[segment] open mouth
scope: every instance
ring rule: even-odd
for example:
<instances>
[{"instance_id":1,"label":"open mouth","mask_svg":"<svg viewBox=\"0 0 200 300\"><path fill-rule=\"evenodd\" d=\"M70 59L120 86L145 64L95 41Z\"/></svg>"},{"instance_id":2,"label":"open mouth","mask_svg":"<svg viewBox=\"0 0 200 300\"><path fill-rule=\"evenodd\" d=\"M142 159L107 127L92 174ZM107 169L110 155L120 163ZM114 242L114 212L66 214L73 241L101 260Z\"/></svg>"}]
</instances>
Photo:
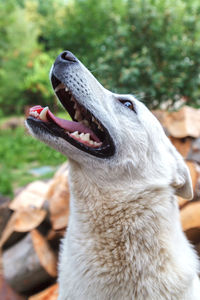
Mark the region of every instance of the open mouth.
<instances>
[{"instance_id":1,"label":"open mouth","mask_svg":"<svg viewBox=\"0 0 200 300\"><path fill-rule=\"evenodd\" d=\"M51 79L54 91L60 101L71 117L72 121L67 120L56 117L49 109L48 107L35 106L30 109L29 115L27 122L34 127L36 126L44 130L53 135L61 137L74 146L85 152L98 157L105 158L113 155L115 150L113 141L108 131L98 119L86 108L79 103L65 84L63 83L53 75L52 75Z\"/></svg>"}]
</instances>

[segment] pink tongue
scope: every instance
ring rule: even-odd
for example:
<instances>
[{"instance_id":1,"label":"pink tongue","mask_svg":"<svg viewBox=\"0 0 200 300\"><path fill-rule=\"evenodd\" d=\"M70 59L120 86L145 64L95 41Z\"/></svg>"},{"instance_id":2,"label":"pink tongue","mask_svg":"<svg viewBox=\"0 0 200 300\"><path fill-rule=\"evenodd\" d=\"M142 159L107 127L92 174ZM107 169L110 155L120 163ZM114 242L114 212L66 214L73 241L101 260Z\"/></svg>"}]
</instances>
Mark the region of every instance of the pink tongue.
<instances>
[{"instance_id":1,"label":"pink tongue","mask_svg":"<svg viewBox=\"0 0 200 300\"><path fill-rule=\"evenodd\" d=\"M47 114L47 118L54 121L58 126L70 132L71 133L77 131L80 133L89 133L92 139L97 142L100 142L99 138L95 135L93 131L81 123L79 122L70 121L62 119L57 117L48 109ZM36 106L34 106L34 107L29 110L31 111L42 111L42 107Z\"/></svg>"}]
</instances>

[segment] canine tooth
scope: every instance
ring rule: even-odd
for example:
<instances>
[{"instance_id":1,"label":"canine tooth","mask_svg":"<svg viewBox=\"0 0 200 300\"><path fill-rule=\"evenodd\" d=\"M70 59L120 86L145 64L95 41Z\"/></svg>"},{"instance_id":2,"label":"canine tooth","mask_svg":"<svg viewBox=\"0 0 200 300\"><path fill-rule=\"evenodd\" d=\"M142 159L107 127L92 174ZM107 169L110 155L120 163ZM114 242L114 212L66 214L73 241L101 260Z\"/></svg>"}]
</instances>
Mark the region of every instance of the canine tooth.
<instances>
[{"instance_id":1,"label":"canine tooth","mask_svg":"<svg viewBox=\"0 0 200 300\"><path fill-rule=\"evenodd\" d=\"M49 108L48 107L48 106L44 108L40 113L39 118L43 121L47 122L48 120L46 115Z\"/></svg>"},{"instance_id":2,"label":"canine tooth","mask_svg":"<svg viewBox=\"0 0 200 300\"><path fill-rule=\"evenodd\" d=\"M92 121L97 125L99 126L100 125L98 121L93 117L92 116Z\"/></svg>"},{"instance_id":3,"label":"canine tooth","mask_svg":"<svg viewBox=\"0 0 200 300\"><path fill-rule=\"evenodd\" d=\"M65 88L66 86L62 83L61 83L55 88L55 92L57 92L61 89Z\"/></svg>"},{"instance_id":4,"label":"canine tooth","mask_svg":"<svg viewBox=\"0 0 200 300\"><path fill-rule=\"evenodd\" d=\"M91 142L90 138L90 134L89 133L83 134L85 133L81 133L80 136L83 141Z\"/></svg>"},{"instance_id":5,"label":"canine tooth","mask_svg":"<svg viewBox=\"0 0 200 300\"><path fill-rule=\"evenodd\" d=\"M84 137L85 142L86 141L90 141L90 134L88 133L86 133Z\"/></svg>"},{"instance_id":6,"label":"canine tooth","mask_svg":"<svg viewBox=\"0 0 200 300\"><path fill-rule=\"evenodd\" d=\"M77 121L80 121L82 119L81 114L79 110L76 110L74 117Z\"/></svg>"},{"instance_id":7,"label":"canine tooth","mask_svg":"<svg viewBox=\"0 0 200 300\"><path fill-rule=\"evenodd\" d=\"M65 90L67 92L70 90L66 87Z\"/></svg>"},{"instance_id":8,"label":"canine tooth","mask_svg":"<svg viewBox=\"0 0 200 300\"><path fill-rule=\"evenodd\" d=\"M85 140L84 133L82 133L78 136L82 139L81 140L85 141L83 140Z\"/></svg>"},{"instance_id":9,"label":"canine tooth","mask_svg":"<svg viewBox=\"0 0 200 300\"><path fill-rule=\"evenodd\" d=\"M97 125L98 125L98 121L93 117L92 116L92 121Z\"/></svg>"},{"instance_id":10,"label":"canine tooth","mask_svg":"<svg viewBox=\"0 0 200 300\"><path fill-rule=\"evenodd\" d=\"M94 142L95 147L96 146L100 146L101 144L102 143Z\"/></svg>"},{"instance_id":11,"label":"canine tooth","mask_svg":"<svg viewBox=\"0 0 200 300\"><path fill-rule=\"evenodd\" d=\"M70 134L74 136L79 136L78 131L76 131L72 133Z\"/></svg>"},{"instance_id":12,"label":"canine tooth","mask_svg":"<svg viewBox=\"0 0 200 300\"><path fill-rule=\"evenodd\" d=\"M81 133L80 136L81 140L85 141L89 141L87 134Z\"/></svg>"}]
</instances>

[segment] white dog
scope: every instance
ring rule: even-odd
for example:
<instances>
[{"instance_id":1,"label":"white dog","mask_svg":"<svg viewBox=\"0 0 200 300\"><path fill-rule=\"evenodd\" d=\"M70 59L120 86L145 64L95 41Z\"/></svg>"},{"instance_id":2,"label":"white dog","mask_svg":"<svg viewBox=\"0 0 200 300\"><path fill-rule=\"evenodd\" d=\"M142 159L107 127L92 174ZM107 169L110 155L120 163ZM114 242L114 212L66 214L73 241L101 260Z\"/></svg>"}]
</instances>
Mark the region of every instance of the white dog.
<instances>
[{"instance_id":1,"label":"white dog","mask_svg":"<svg viewBox=\"0 0 200 300\"><path fill-rule=\"evenodd\" d=\"M198 261L194 251L182 232L179 219L179 213L175 194L188 199L192 198L192 189L190 176L187 168L182 158L169 141L158 121L145 106L131 95L121 95L110 92L104 88L72 53L65 50L56 60L52 68L50 76L53 88L58 98L71 116L73 121L68 121L57 118L51 113L49 109L38 106L32 108L27 122L27 126L33 135L62 153L69 158L70 171L71 211L68 229L62 245L59 268L59 300L194 300L200 300L200 283L198 277Z\"/></svg>"}]
</instances>

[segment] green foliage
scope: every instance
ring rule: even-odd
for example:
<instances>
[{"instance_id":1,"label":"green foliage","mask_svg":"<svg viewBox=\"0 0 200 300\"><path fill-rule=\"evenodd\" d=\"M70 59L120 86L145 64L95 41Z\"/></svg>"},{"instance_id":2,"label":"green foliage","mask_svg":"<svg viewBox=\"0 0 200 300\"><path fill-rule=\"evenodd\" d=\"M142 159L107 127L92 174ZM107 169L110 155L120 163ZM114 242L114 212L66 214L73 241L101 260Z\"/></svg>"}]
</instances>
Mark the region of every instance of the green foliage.
<instances>
[{"instance_id":1,"label":"green foliage","mask_svg":"<svg viewBox=\"0 0 200 300\"><path fill-rule=\"evenodd\" d=\"M45 105L53 102L53 96L48 77L49 70L56 56L64 49L68 49L75 53L95 74L98 78L107 88L120 92L136 93L151 107L159 106L163 102L169 99L175 101L183 97L192 105L197 106L200 101L200 58L199 54L200 44L200 2L196 0L178 0L173 3L169 0L108 0L71 0L67 1L61 0L20 0L16 1L10 0L0 0L0 113L17 113L23 110L24 105L40 104Z\"/></svg>"},{"instance_id":2,"label":"green foliage","mask_svg":"<svg viewBox=\"0 0 200 300\"><path fill-rule=\"evenodd\" d=\"M39 177L35 177L28 172L32 168L38 167L42 165L53 166L57 166L66 160L66 158L58 152L50 148L44 144L34 139L25 132L23 128L20 127L14 130L2 130L0 133L0 155L1 159L0 164L0 193L3 194L12 196L13 192L13 188L18 186L22 186L34 180L39 179ZM50 177L53 175L48 173L46 177Z\"/></svg>"},{"instance_id":3,"label":"green foliage","mask_svg":"<svg viewBox=\"0 0 200 300\"><path fill-rule=\"evenodd\" d=\"M0 114L4 113L18 113L23 111L24 105L33 104L35 100L33 98L41 98L41 104L44 104L45 99L50 95L50 85L48 79L48 73L53 61L48 54L42 52L42 48L38 43L38 38L40 30L39 27L35 21L37 14L37 7L36 3L30 1L26 1L26 7L22 7L12 0L4 1L0 0L0 39L1 43L0 52ZM53 96L51 96L51 100L53 100Z\"/></svg>"}]
</instances>

